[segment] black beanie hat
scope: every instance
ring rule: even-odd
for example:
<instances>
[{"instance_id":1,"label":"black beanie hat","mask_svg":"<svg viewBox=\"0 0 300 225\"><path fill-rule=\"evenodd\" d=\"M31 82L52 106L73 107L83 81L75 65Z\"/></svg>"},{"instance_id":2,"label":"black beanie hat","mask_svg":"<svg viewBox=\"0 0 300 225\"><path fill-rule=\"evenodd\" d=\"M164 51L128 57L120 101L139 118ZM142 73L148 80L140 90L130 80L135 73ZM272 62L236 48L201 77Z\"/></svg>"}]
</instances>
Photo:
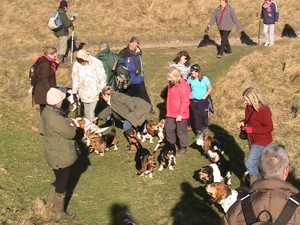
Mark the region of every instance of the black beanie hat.
<instances>
[{"instance_id":1,"label":"black beanie hat","mask_svg":"<svg viewBox=\"0 0 300 225\"><path fill-rule=\"evenodd\" d=\"M63 0L60 2L59 8L65 8L66 7L67 9L68 5L67 1Z\"/></svg>"}]
</instances>

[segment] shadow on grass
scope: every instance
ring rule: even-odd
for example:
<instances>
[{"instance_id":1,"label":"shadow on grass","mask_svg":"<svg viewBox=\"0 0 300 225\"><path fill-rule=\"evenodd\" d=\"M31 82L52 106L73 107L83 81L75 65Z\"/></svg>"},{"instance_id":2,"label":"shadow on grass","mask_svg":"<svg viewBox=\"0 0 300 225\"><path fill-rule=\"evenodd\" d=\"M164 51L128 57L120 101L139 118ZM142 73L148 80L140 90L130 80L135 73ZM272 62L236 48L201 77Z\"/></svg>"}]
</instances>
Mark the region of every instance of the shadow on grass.
<instances>
[{"instance_id":1,"label":"shadow on grass","mask_svg":"<svg viewBox=\"0 0 300 225\"><path fill-rule=\"evenodd\" d=\"M131 214L127 205L122 204L113 204L111 208L111 221L110 225L116 225L133 224L138 224L134 218Z\"/></svg>"},{"instance_id":2,"label":"shadow on grass","mask_svg":"<svg viewBox=\"0 0 300 225\"><path fill-rule=\"evenodd\" d=\"M171 211L171 215L173 218L173 225L199 225L204 224L208 225L213 224L220 224L221 220L220 216L213 210L211 208L206 199L200 200L199 196L207 198L207 195L204 188L205 187L193 188L189 182L183 182L181 185L182 195L180 200Z\"/></svg>"}]
</instances>

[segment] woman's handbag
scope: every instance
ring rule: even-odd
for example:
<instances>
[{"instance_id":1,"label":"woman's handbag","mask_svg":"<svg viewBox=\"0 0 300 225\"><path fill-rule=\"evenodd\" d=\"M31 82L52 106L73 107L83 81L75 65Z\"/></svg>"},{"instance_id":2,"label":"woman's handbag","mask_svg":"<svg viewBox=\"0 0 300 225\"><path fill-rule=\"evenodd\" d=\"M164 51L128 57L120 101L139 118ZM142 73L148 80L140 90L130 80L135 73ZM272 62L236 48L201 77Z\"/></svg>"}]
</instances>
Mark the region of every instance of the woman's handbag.
<instances>
[{"instance_id":1,"label":"woman's handbag","mask_svg":"<svg viewBox=\"0 0 300 225\"><path fill-rule=\"evenodd\" d=\"M240 131L239 136L240 139L245 140L247 139L247 135L243 127Z\"/></svg>"},{"instance_id":2,"label":"woman's handbag","mask_svg":"<svg viewBox=\"0 0 300 225\"><path fill-rule=\"evenodd\" d=\"M247 140L247 134L245 130L244 131L244 127L243 127L240 129L239 138L243 140ZM246 122L245 125L246 126L249 121L255 110L253 108L253 110Z\"/></svg>"}]
</instances>

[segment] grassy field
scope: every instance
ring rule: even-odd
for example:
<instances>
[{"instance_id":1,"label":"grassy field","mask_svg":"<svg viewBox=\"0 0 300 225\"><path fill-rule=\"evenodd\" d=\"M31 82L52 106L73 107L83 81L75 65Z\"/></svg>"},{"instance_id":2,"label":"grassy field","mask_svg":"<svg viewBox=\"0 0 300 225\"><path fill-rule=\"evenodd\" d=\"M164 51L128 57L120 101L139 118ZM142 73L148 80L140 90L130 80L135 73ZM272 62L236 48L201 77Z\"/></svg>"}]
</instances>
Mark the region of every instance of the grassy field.
<instances>
[{"instance_id":1,"label":"grassy field","mask_svg":"<svg viewBox=\"0 0 300 225\"><path fill-rule=\"evenodd\" d=\"M76 186L67 210L77 213L77 217L69 224L107 224L111 223L112 213L115 205L127 207L141 224L218 224L222 215L214 207L209 205L204 191L201 185L193 179L194 171L209 163L193 144L193 134L189 132L189 146L187 155L183 157L178 157L178 164L173 172L166 170L162 172L155 171L153 179L137 176L135 167L134 154L130 154L125 151L126 143L122 135L122 131L118 129L118 134L120 138L120 146L118 151L111 150L102 158L95 154L81 156L76 164L74 176L71 182ZM45 211L42 201L46 196L49 184L53 179L53 174L45 162L43 151L43 142L37 131L39 117L37 108L31 108L29 99L23 101L24 107L17 110L13 105L7 104L1 108L0 124L2 132L0 142L2 159L0 165L1 170L0 177L1 186L0 190L2 198L0 220L4 224L17 224L21 223L36 224L55 224L50 214ZM224 75L233 63L246 54L252 52L255 48L240 46L234 46L235 54L220 61L215 58L215 49L211 47L200 49L193 47L178 48L174 47L166 48L150 48L144 49L144 64L147 87L154 105L159 107L163 102L159 94L167 84L166 76L166 70L176 53L182 49L189 51L191 55L193 63L201 63L204 71L211 78L213 86L219 77ZM218 125L218 119L211 115L211 132L221 132L225 136L230 147L228 154L234 153L236 162L233 167L234 173L239 176L242 170L243 150L246 146L239 145L227 131ZM70 81L67 71L71 68L63 68L68 77L58 76L59 83L68 86ZM156 108L156 115L150 115L152 119L159 120L159 108ZM144 146L152 152L153 146L146 142ZM238 184L238 179L234 177L233 182L235 188ZM15 129L9 129L12 123Z\"/></svg>"}]
</instances>

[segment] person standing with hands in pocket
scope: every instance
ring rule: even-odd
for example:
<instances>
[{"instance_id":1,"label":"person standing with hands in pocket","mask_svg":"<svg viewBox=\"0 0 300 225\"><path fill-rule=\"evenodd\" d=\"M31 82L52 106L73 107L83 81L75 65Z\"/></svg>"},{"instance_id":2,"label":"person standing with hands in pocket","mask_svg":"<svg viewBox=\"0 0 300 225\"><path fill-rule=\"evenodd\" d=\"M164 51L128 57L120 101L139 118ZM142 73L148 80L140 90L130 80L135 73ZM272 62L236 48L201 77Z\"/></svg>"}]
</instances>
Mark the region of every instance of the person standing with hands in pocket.
<instances>
[{"instance_id":1,"label":"person standing with hands in pocket","mask_svg":"<svg viewBox=\"0 0 300 225\"><path fill-rule=\"evenodd\" d=\"M261 158L262 150L272 142L272 135L273 127L272 114L267 102L265 98L258 89L252 87L248 87L242 94L245 104L246 102L245 113L245 118L237 124L237 128L245 130L250 147L250 149L247 157L245 163L246 168L249 173L250 177L250 182L251 184L256 180L260 178L258 169L260 158Z\"/></svg>"},{"instance_id":2,"label":"person standing with hands in pocket","mask_svg":"<svg viewBox=\"0 0 300 225\"><path fill-rule=\"evenodd\" d=\"M232 52L230 44L228 38L232 29L234 24L237 26L238 30L241 30L241 26L239 21L236 15L235 11L232 6L228 4L228 0L221 0L220 2L220 6L216 9L210 20L209 24L207 25L206 32L209 30L210 26L211 26L216 23L217 23L218 28L221 36L221 45L222 46L218 47L218 51L217 58L221 58L225 49L226 54L231 54Z\"/></svg>"}]
</instances>

